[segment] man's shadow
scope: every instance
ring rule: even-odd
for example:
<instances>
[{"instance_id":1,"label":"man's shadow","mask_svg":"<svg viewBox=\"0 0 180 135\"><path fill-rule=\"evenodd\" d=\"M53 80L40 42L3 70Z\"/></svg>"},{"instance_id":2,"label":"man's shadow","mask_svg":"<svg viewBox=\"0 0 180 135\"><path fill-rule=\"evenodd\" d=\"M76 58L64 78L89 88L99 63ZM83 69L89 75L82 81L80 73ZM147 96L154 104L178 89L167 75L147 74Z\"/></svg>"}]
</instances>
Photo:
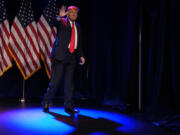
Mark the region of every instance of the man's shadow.
<instances>
[{"instance_id":1,"label":"man's shadow","mask_svg":"<svg viewBox=\"0 0 180 135\"><path fill-rule=\"evenodd\" d=\"M102 118L95 119L93 118L78 114L67 116L52 112L48 112L53 116L54 116L57 121L65 123L72 126L76 128L76 130L70 135L87 135L91 133L97 132L101 132L105 133L109 135L130 135L129 133L125 133L115 130L118 128L123 125L120 124L110 120Z\"/></svg>"}]
</instances>

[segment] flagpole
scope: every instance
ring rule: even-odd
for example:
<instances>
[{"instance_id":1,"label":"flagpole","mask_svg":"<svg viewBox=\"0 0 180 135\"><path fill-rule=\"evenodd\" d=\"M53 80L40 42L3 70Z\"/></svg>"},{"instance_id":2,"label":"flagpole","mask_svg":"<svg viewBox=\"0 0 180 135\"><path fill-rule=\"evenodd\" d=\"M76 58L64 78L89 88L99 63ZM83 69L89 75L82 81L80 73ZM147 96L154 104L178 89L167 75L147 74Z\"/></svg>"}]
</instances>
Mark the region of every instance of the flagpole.
<instances>
[{"instance_id":1,"label":"flagpole","mask_svg":"<svg viewBox=\"0 0 180 135\"><path fill-rule=\"evenodd\" d=\"M20 101L22 102L20 103L25 103L25 80L23 78L23 88L22 97Z\"/></svg>"}]
</instances>

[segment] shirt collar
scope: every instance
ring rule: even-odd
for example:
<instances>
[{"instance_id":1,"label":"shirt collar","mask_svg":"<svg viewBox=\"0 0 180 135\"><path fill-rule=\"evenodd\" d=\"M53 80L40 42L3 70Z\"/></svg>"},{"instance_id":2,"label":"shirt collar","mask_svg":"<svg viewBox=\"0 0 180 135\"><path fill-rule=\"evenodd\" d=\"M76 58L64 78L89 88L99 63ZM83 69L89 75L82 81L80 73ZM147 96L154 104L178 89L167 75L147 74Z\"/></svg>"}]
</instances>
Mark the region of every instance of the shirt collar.
<instances>
[{"instance_id":1,"label":"shirt collar","mask_svg":"<svg viewBox=\"0 0 180 135\"><path fill-rule=\"evenodd\" d=\"M72 28L72 22L73 21L69 20L69 21ZM74 23L75 25L75 20Z\"/></svg>"}]
</instances>

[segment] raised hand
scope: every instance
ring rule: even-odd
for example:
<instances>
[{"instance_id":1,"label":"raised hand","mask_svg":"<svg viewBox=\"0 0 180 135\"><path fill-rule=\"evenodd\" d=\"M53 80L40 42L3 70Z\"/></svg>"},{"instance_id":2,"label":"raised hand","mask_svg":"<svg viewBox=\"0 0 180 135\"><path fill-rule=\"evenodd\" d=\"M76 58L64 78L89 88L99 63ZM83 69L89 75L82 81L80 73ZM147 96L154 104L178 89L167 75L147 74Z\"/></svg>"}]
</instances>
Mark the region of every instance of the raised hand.
<instances>
[{"instance_id":1,"label":"raised hand","mask_svg":"<svg viewBox=\"0 0 180 135\"><path fill-rule=\"evenodd\" d=\"M67 11L66 13L66 6L63 5L60 9L59 12L59 16L62 17L66 16L68 13Z\"/></svg>"}]
</instances>

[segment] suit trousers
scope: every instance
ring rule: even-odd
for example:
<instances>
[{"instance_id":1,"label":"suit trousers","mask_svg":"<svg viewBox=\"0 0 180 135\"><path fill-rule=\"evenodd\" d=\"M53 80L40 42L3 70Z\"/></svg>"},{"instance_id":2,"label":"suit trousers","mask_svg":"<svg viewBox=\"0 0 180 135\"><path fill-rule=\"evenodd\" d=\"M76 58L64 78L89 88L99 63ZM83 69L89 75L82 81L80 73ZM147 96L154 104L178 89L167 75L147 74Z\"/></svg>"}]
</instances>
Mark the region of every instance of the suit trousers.
<instances>
[{"instance_id":1,"label":"suit trousers","mask_svg":"<svg viewBox=\"0 0 180 135\"><path fill-rule=\"evenodd\" d=\"M51 77L49 85L47 89L47 91L44 96L43 102L45 105L45 103L49 104L51 103L54 96L59 85L63 80L65 77L65 82L64 97L65 107L68 108L72 109L73 108L72 101L73 92L74 86L74 73L76 65L76 56L72 54L67 54L67 56L64 60L60 61L59 61L55 59L52 60L51 71Z\"/></svg>"}]
</instances>

